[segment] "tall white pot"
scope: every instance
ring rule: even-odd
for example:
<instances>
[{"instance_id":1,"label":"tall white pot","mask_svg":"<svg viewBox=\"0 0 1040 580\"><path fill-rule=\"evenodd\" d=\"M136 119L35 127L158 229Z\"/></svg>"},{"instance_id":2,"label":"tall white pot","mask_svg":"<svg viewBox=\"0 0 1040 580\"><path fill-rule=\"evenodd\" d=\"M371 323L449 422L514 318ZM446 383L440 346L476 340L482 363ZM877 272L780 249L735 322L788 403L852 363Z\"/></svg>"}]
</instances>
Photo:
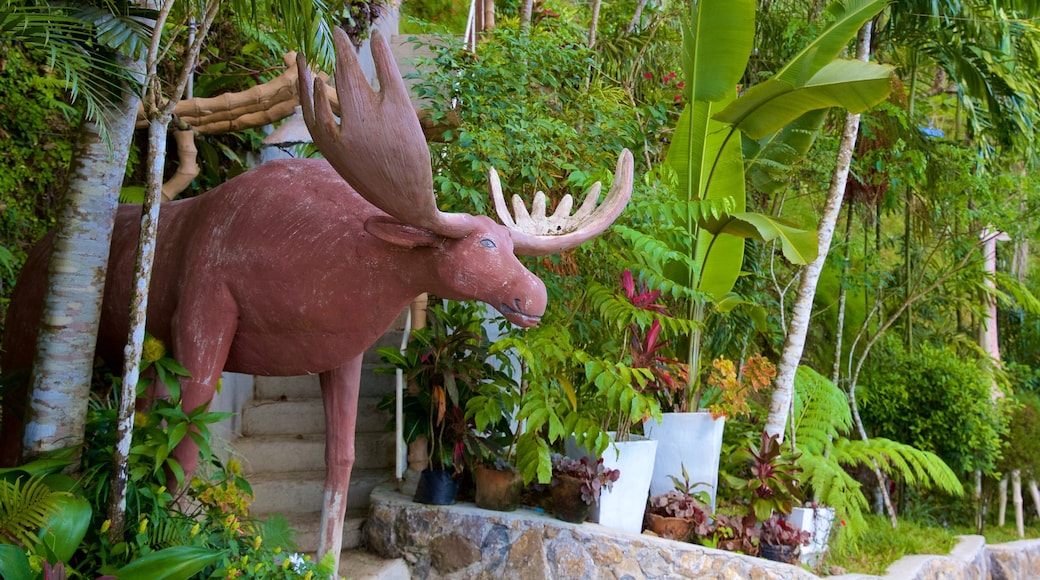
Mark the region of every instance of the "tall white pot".
<instances>
[{"instance_id":1,"label":"tall white pot","mask_svg":"<svg viewBox=\"0 0 1040 580\"><path fill-rule=\"evenodd\" d=\"M715 511L719 461L721 453L725 417L715 419L707 412L690 413L664 413L661 423L648 422L644 424L644 431L649 438L658 441L657 452L650 487L650 496L662 495L675 488L672 476L682 481L684 466L694 491L708 491L711 510Z\"/></svg>"},{"instance_id":2,"label":"tall white pot","mask_svg":"<svg viewBox=\"0 0 1040 580\"><path fill-rule=\"evenodd\" d=\"M602 492L599 503L593 506L589 520L612 528L635 533L641 533L645 508L649 497L650 483L658 442L638 435L631 435L628 442L612 442L603 454L604 466L611 469L617 469L621 472L618 481L614 482L611 490ZM579 449L572 438L566 441L566 451L568 456L577 458L590 455L583 449Z\"/></svg>"}]
</instances>

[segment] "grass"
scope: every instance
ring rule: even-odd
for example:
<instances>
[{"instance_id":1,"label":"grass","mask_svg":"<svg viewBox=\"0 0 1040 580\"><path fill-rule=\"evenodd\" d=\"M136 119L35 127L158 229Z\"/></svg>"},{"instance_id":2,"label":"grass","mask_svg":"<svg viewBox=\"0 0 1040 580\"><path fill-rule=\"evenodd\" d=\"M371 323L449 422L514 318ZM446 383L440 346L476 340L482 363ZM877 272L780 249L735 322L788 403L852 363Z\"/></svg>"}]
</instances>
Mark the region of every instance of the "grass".
<instances>
[{"instance_id":1,"label":"grass","mask_svg":"<svg viewBox=\"0 0 1040 580\"><path fill-rule=\"evenodd\" d=\"M867 519L868 527L855 548L841 552L831 552L823 565L840 567L849 573L883 575L890 565L904 556L918 554L948 554L957 543L957 536L977 534L973 526L945 527L927 524L907 518L900 519L897 528L893 530L886 516L870 515ZM990 523L983 529L987 544L998 544L1020 540L1011 515L1008 525L1000 527ZM1040 538L1040 522L1035 518L1028 518L1024 533L1027 539Z\"/></svg>"},{"instance_id":2,"label":"grass","mask_svg":"<svg viewBox=\"0 0 1040 580\"><path fill-rule=\"evenodd\" d=\"M867 517L868 527L854 548L840 553L832 553L827 559L826 565L841 567L849 573L860 573L876 575L883 575L885 571L892 563L906 555L919 554L948 554L957 543L955 531L939 527L930 527L911 520L901 519L897 528L892 529L887 516L871 515Z\"/></svg>"}]
</instances>

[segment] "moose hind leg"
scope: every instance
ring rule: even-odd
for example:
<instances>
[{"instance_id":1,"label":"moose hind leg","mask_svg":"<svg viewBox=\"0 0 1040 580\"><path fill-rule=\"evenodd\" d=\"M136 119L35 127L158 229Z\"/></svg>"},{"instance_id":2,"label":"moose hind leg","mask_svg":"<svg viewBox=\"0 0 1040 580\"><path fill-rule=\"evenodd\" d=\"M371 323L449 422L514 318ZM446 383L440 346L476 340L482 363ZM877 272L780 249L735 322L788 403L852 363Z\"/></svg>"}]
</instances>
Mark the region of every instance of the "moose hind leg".
<instances>
[{"instance_id":1,"label":"moose hind leg","mask_svg":"<svg viewBox=\"0 0 1040 580\"><path fill-rule=\"evenodd\" d=\"M339 558L342 547L343 525L346 509L350 478L355 458L355 435L362 359L360 355L340 368L321 373L320 377L326 422L326 471L318 555L323 558L329 551L333 552L338 577Z\"/></svg>"}]
</instances>

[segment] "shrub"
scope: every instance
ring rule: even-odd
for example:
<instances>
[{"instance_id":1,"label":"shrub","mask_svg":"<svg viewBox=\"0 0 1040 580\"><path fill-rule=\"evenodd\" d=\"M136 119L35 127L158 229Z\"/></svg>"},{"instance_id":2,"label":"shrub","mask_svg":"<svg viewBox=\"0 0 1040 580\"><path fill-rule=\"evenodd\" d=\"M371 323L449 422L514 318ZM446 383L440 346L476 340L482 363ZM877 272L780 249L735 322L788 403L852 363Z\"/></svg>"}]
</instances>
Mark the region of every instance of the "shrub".
<instances>
[{"instance_id":1,"label":"shrub","mask_svg":"<svg viewBox=\"0 0 1040 580\"><path fill-rule=\"evenodd\" d=\"M1005 429L1005 412L991 400L992 376L973 360L950 348L923 346L910 353L897 346L889 346L876 354L858 392L863 420L869 431L874 435L910 444L919 449L936 453L957 473L966 474L977 469L993 471L1000 456L1001 434Z\"/></svg>"}]
</instances>

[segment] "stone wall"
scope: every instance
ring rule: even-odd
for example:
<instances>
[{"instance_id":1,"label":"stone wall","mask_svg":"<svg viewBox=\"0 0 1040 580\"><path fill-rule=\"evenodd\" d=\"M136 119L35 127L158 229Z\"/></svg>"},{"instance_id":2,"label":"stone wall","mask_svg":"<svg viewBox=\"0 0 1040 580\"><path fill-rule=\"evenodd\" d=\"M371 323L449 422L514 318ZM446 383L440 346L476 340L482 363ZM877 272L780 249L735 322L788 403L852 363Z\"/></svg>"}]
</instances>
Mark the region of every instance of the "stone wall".
<instances>
[{"instance_id":1,"label":"stone wall","mask_svg":"<svg viewBox=\"0 0 1040 580\"><path fill-rule=\"evenodd\" d=\"M483 510L465 502L450 507L428 506L415 503L388 485L373 490L371 510L364 531L367 549L385 558L403 558L410 565L414 578L471 580L548 579L589 580L661 578L700 578L776 580L815 579L813 575L800 568L761 559L645 535L626 533L590 523L575 525L526 509L506 513Z\"/></svg>"},{"instance_id":2,"label":"stone wall","mask_svg":"<svg viewBox=\"0 0 1040 580\"><path fill-rule=\"evenodd\" d=\"M575 526L526 508L507 513L484 510L463 502L452 506L429 506L416 503L389 484L377 488L371 495L372 506L364 531L367 549L385 558L402 558L409 564L413 578L437 580L510 580L514 579L621 580L700 578L774 580L811 580L819 578L805 569L729 552L637 534L626 533L590 523ZM892 565L883 577L858 574L831 576L828 580L922 580L938 578L953 580L981 580L1040 579L1040 539L987 546L982 536L962 536L953 551L947 556L918 555L905 557Z\"/></svg>"}]
</instances>

